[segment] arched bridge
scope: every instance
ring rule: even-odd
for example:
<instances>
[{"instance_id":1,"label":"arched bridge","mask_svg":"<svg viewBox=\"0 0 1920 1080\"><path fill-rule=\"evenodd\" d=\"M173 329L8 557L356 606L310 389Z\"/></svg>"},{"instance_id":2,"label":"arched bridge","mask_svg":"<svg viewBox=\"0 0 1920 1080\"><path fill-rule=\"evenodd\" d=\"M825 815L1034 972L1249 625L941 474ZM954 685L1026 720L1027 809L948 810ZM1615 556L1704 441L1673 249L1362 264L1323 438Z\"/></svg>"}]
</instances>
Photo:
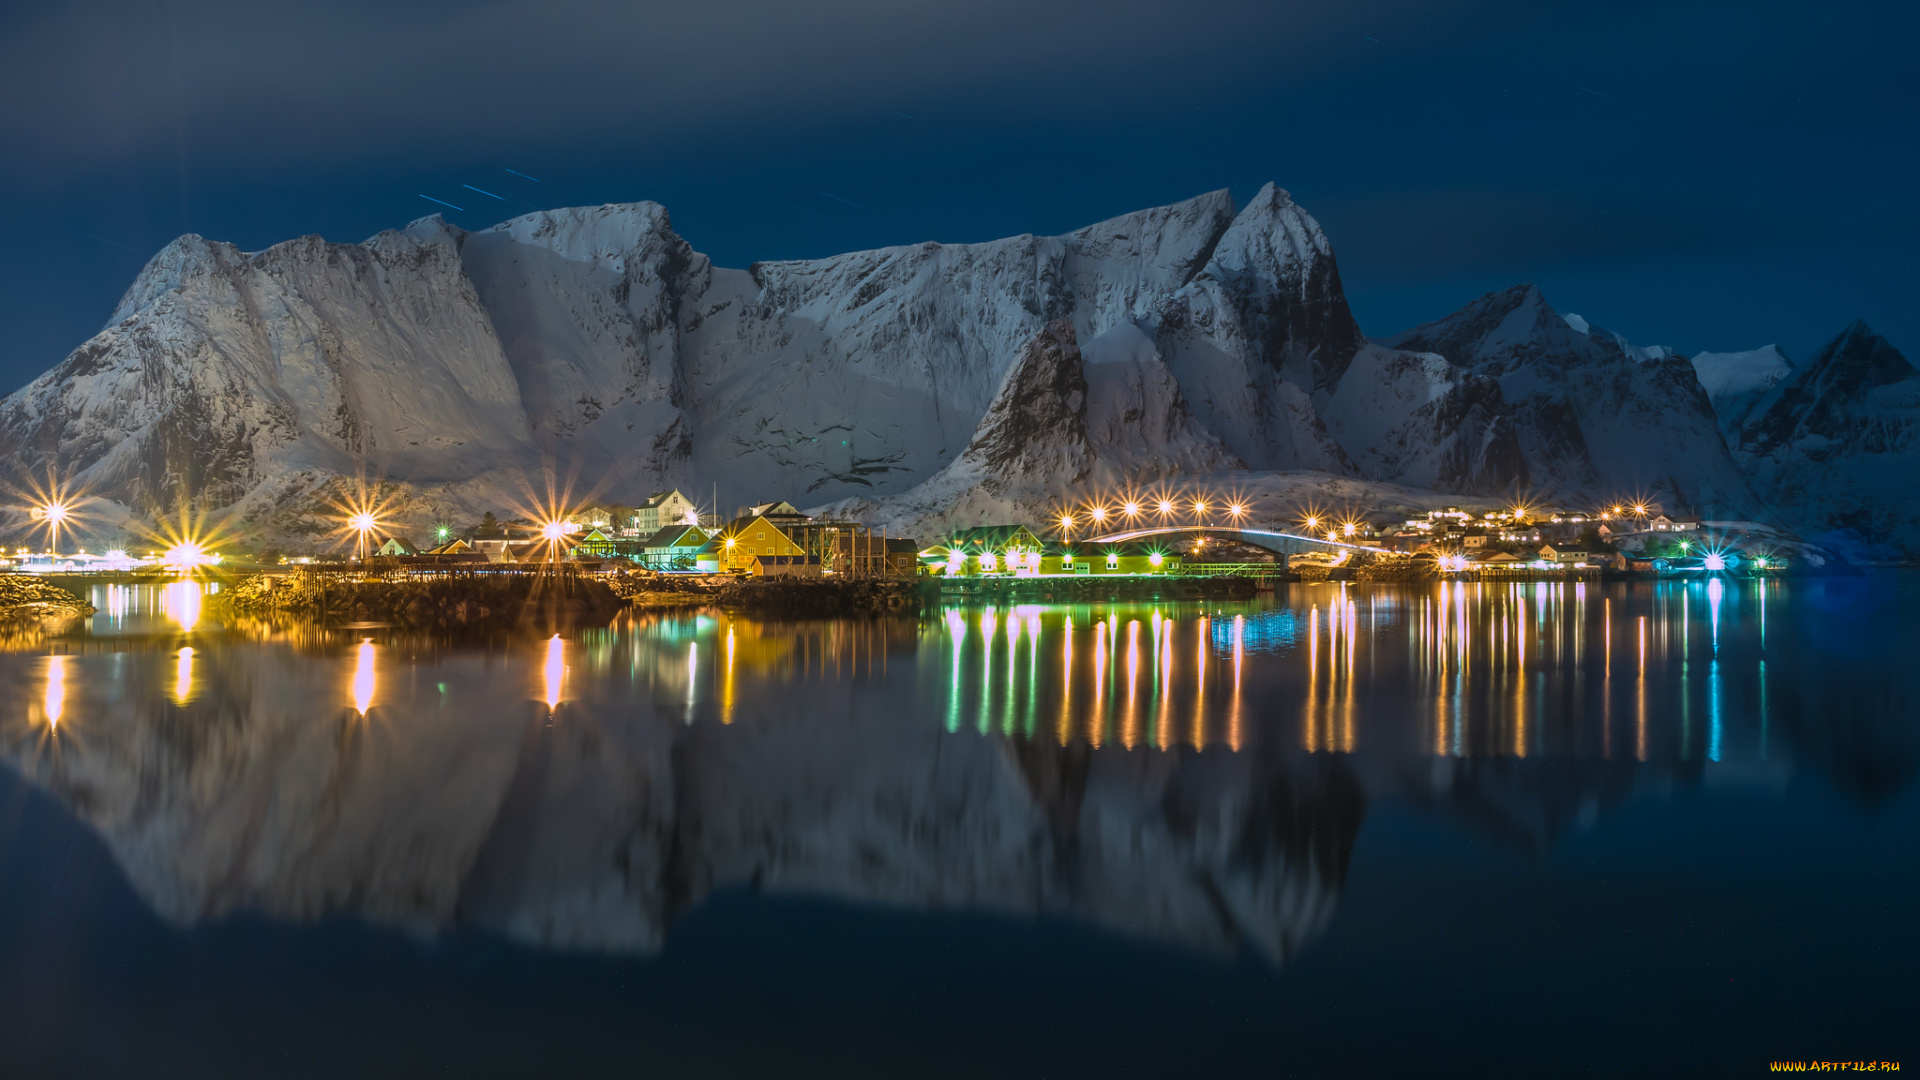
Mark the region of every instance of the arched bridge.
<instances>
[{"instance_id":1,"label":"arched bridge","mask_svg":"<svg viewBox=\"0 0 1920 1080\"><path fill-rule=\"evenodd\" d=\"M1314 545L1308 550L1331 549L1354 551L1370 551L1375 549L1358 544L1302 534L1232 525L1171 524L1133 529L1083 538L1077 542L1088 544L1117 543L1166 536L1203 536L1228 538L1284 555L1300 554L1299 545Z\"/></svg>"}]
</instances>

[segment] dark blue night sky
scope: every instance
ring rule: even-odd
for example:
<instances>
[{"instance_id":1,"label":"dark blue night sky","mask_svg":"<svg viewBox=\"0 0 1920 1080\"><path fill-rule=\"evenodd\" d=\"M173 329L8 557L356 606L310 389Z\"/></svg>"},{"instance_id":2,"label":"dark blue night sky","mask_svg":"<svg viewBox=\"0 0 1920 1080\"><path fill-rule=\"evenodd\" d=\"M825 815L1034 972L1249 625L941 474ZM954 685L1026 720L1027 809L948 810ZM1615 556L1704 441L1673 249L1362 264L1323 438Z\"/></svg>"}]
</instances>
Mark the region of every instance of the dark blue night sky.
<instances>
[{"instance_id":1,"label":"dark blue night sky","mask_svg":"<svg viewBox=\"0 0 1920 1080\"><path fill-rule=\"evenodd\" d=\"M1379 337L1442 315L1486 290L1534 280L1555 304L1644 343L1726 351L1777 342L1801 360L1856 316L1918 353L1915 174L1920 161L1919 6L1909 3L1577 2L1007 0L651 3L604 0L497 3L340 0L325 5L239 0L24 1L0 7L0 243L0 378L10 390L53 364L97 329L148 255L188 230L254 248L309 232L348 242L441 209L469 228L547 206L656 199L693 244L727 266L931 239L953 242L1065 230L1115 214L1229 186L1242 201L1269 178L1289 189L1328 229L1362 327Z\"/></svg>"}]
</instances>

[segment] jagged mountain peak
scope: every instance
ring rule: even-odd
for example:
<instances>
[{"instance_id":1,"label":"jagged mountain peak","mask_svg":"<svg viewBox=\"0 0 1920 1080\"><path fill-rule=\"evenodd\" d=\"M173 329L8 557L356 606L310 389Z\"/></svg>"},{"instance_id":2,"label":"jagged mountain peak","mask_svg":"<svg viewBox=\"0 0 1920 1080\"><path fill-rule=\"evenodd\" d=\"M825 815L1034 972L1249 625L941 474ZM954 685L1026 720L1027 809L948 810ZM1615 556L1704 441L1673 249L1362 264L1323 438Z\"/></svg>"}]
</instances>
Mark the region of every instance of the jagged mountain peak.
<instances>
[{"instance_id":1,"label":"jagged mountain peak","mask_svg":"<svg viewBox=\"0 0 1920 1080\"><path fill-rule=\"evenodd\" d=\"M1521 284L1478 297L1451 314L1382 340L1389 347L1408 351L1436 353L1460 363L1488 360L1507 355L1522 347L1530 351L1542 344L1585 337L1554 310L1543 294L1534 284Z\"/></svg>"},{"instance_id":2,"label":"jagged mountain peak","mask_svg":"<svg viewBox=\"0 0 1920 1080\"><path fill-rule=\"evenodd\" d=\"M1467 374L1496 382L1499 401L1482 388L1472 398L1513 430L1519 453L1499 456L1511 464L1500 472L1529 483L1543 496L1573 499L1610 499L1632 491L1654 494L1675 507L1718 513L1749 513L1753 504L1751 493L1731 458L1712 405L1690 363L1663 348L1639 348L1617 334L1556 312L1538 287L1526 283L1478 297L1453 314L1385 340L1394 349L1439 355Z\"/></svg>"},{"instance_id":3,"label":"jagged mountain peak","mask_svg":"<svg viewBox=\"0 0 1920 1080\"><path fill-rule=\"evenodd\" d=\"M1864 320L1856 319L1807 363L1806 370L1825 383L1841 382L1864 387L1888 385L1914 377L1916 369L1892 343L1872 329Z\"/></svg>"},{"instance_id":4,"label":"jagged mountain peak","mask_svg":"<svg viewBox=\"0 0 1920 1080\"><path fill-rule=\"evenodd\" d=\"M232 244L211 240L197 233L185 233L169 242L149 259L107 319L102 328L112 328L197 275L201 275L217 264L237 264L247 257Z\"/></svg>"},{"instance_id":5,"label":"jagged mountain peak","mask_svg":"<svg viewBox=\"0 0 1920 1080\"><path fill-rule=\"evenodd\" d=\"M533 212L493 225L483 233L504 234L518 243L542 247L570 260L587 262L619 258L653 238L672 234L671 216L665 207L651 200L590 206L558 208Z\"/></svg>"},{"instance_id":6,"label":"jagged mountain peak","mask_svg":"<svg viewBox=\"0 0 1920 1080\"><path fill-rule=\"evenodd\" d=\"M1899 350L1863 322L1857 320L1752 406L1732 438L1758 486L1793 525L1811 531L1836 529L1866 547L1855 553L1868 557L1914 557L1912 537L1920 526L1920 505L1912 498L1912 477L1920 467L1920 375Z\"/></svg>"}]
</instances>

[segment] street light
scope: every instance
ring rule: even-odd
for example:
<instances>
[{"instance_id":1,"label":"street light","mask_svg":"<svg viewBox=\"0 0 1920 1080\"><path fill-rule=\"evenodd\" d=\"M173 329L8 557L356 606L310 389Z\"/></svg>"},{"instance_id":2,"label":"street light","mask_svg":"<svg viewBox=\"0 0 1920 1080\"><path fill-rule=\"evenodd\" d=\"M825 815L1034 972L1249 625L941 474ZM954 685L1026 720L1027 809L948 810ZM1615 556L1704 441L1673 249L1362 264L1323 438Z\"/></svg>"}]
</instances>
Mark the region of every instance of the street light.
<instances>
[{"instance_id":1,"label":"street light","mask_svg":"<svg viewBox=\"0 0 1920 1080\"><path fill-rule=\"evenodd\" d=\"M1232 503L1226 508L1229 515L1237 521L1247 513L1247 509L1242 503Z\"/></svg>"},{"instance_id":2,"label":"street light","mask_svg":"<svg viewBox=\"0 0 1920 1080\"><path fill-rule=\"evenodd\" d=\"M1127 501L1123 507L1123 511L1129 519L1137 518L1140 513L1140 507L1138 503L1134 501Z\"/></svg>"},{"instance_id":3,"label":"street light","mask_svg":"<svg viewBox=\"0 0 1920 1080\"><path fill-rule=\"evenodd\" d=\"M1203 515L1208 505L1202 500L1196 499L1192 505L1194 513L1196 517Z\"/></svg>"},{"instance_id":4,"label":"street light","mask_svg":"<svg viewBox=\"0 0 1920 1080\"><path fill-rule=\"evenodd\" d=\"M1173 505L1171 501L1166 499L1162 499L1157 502L1156 508L1158 513L1164 518L1172 513L1173 509Z\"/></svg>"},{"instance_id":5,"label":"street light","mask_svg":"<svg viewBox=\"0 0 1920 1080\"><path fill-rule=\"evenodd\" d=\"M70 518L72 510L65 504L56 500L51 500L42 506L35 508L34 515L47 524L51 554L57 559L58 533L60 529Z\"/></svg>"},{"instance_id":6,"label":"street light","mask_svg":"<svg viewBox=\"0 0 1920 1080\"><path fill-rule=\"evenodd\" d=\"M356 549L357 555L362 561L367 557L369 534L377 527L378 523L374 515L366 511L360 511L351 515L348 520L348 525L357 535Z\"/></svg>"}]
</instances>

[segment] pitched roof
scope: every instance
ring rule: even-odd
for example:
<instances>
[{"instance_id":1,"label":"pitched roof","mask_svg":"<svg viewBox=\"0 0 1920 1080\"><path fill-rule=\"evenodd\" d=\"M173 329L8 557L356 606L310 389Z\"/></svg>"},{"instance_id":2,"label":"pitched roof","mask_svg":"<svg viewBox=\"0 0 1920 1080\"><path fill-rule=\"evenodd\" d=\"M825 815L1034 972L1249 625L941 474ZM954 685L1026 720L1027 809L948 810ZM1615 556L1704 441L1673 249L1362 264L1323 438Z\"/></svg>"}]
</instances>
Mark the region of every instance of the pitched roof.
<instances>
[{"instance_id":1,"label":"pitched roof","mask_svg":"<svg viewBox=\"0 0 1920 1080\"><path fill-rule=\"evenodd\" d=\"M654 549L675 547L684 548L698 548L707 543L708 537L705 531L695 526L682 524L665 526L657 530L642 542L643 548Z\"/></svg>"},{"instance_id":2,"label":"pitched roof","mask_svg":"<svg viewBox=\"0 0 1920 1080\"><path fill-rule=\"evenodd\" d=\"M952 530L939 545L949 549L958 548L998 550L1017 539L1024 543L1040 541L1038 535L1025 525L991 525Z\"/></svg>"},{"instance_id":3,"label":"pitched roof","mask_svg":"<svg viewBox=\"0 0 1920 1080\"><path fill-rule=\"evenodd\" d=\"M734 519L721 531L724 536L743 536L748 528L759 526L770 526L785 536L783 525L792 523L783 521L778 518L770 518L763 516L748 515Z\"/></svg>"}]
</instances>

